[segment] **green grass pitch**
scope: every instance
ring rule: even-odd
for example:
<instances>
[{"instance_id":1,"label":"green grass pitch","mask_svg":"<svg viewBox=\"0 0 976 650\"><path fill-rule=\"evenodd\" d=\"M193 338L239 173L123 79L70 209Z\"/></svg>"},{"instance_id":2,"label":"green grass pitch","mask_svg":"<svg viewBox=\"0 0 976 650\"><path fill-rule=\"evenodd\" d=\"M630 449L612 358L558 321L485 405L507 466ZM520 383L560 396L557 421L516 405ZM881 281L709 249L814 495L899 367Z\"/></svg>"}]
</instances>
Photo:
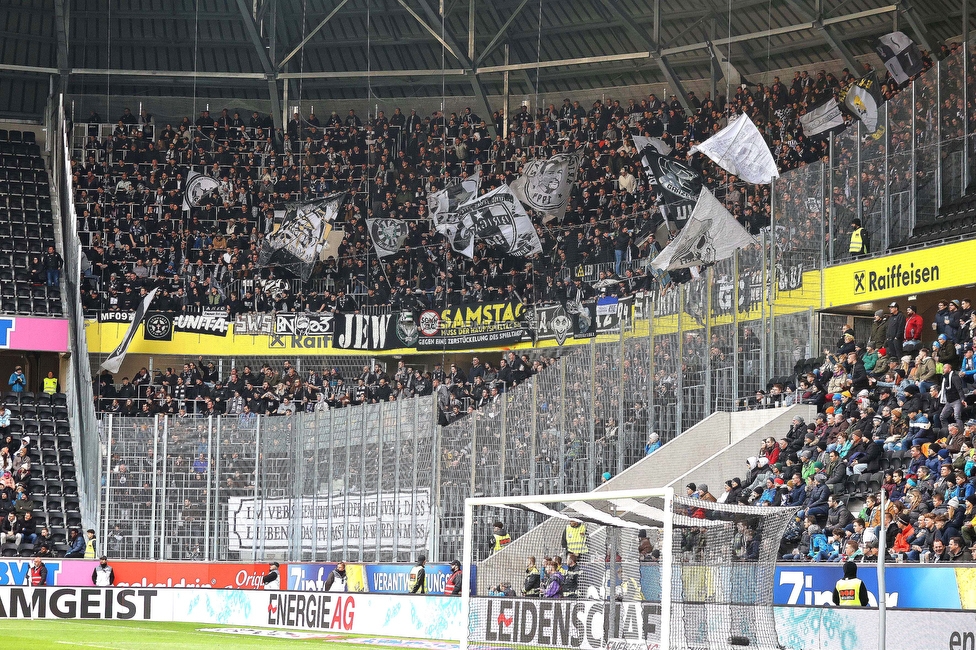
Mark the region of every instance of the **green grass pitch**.
<instances>
[{"instance_id":1,"label":"green grass pitch","mask_svg":"<svg viewBox=\"0 0 976 650\"><path fill-rule=\"evenodd\" d=\"M87 648L117 650L160 650L169 649L224 648L266 650L315 648L319 650L365 650L370 647L381 649L383 647L343 643L321 639L285 639L196 631L202 628L229 627L210 624L192 623L160 623L152 622L57 620L1 620L0 634L4 647L17 648L37 648L69 650Z\"/></svg>"}]
</instances>

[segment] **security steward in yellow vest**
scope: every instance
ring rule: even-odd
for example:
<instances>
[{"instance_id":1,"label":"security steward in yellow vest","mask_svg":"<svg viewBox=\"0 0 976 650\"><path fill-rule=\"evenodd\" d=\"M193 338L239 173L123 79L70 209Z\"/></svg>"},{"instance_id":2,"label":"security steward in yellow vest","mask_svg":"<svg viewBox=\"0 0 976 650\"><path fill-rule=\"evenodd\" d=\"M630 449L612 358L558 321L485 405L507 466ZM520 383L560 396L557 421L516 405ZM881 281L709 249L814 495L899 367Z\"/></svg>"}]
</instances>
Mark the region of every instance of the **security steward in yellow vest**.
<instances>
[{"instance_id":1,"label":"security steward in yellow vest","mask_svg":"<svg viewBox=\"0 0 976 650\"><path fill-rule=\"evenodd\" d=\"M562 546L568 553L572 553L581 558L588 553L587 542L587 534L586 525L577 520L571 520L564 530L562 540Z\"/></svg>"},{"instance_id":2,"label":"security steward in yellow vest","mask_svg":"<svg viewBox=\"0 0 976 650\"><path fill-rule=\"evenodd\" d=\"M853 219L852 222L853 231L850 238L849 251L852 256L869 254L869 239L867 231L863 228L860 219Z\"/></svg>"},{"instance_id":3,"label":"security steward in yellow vest","mask_svg":"<svg viewBox=\"0 0 976 650\"><path fill-rule=\"evenodd\" d=\"M492 534L489 538L490 551L489 555L496 553L513 541L511 537L504 528L504 524L500 521L495 521L493 524L493 530Z\"/></svg>"},{"instance_id":4,"label":"security steward in yellow vest","mask_svg":"<svg viewBox=\"0 0 976 650\"><path fill-rule=\"evenodd\" d=\"M96 547L96 534L94 529L88 529L86 532L85 551L84 556L85 559L95 559L97 550Z\"/></svg>"},{"instance_id":5,"label":"security steward in yellow vest","mask_svg":"<svg viewBox=\"0 0 976 650\"><path fill-rule=\"evenodd\" d=\"M857 565L852 561L846 561L843 567L844 573L844 577L836 583L833 593L833 603L838 606L867 606L869 603L867 590L865 584L861 580L857 578Z\"/></svg>"},{"instance_id":6,"label":"security steward in yellow vest","mask_svg":"<svg viewBox=\"0 0 976 650\"><path fill-rule=\"evenodd\" d=\"M417 564L411 570L408 577L408 589L410 594L418 594L423 595L427 593L426 588L426 576L425 572L426 556L421 554L417 560Z\"/></svg>"},{"instance_id":7,"label":"security steward in yellow vest","mask_svg":"<svg viewBox=\"0 0 976 650\"><path fill-rule=\"evenodd\" d=\"M43 392L50 395L57 393L58 381L53 372L49 372L47 377L43 378Z\"/></svg>"}]
</instances>

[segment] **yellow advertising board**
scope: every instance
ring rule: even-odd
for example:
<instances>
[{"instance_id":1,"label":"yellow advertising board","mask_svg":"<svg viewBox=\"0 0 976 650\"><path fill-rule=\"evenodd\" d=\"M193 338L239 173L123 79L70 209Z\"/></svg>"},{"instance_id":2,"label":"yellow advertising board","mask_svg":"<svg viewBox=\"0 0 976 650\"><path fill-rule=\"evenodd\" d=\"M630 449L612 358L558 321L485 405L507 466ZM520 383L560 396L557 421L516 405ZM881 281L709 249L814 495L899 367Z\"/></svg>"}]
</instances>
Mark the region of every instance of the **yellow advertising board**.
<instances>
[{"instance_id":1,"label":"yellow advertising board","mask_svg":"<svg viewBox=\"0 0 976 650\"><path fill-rule=\"evenodd\" d=\"M880 301L884 301L908 294L918 294L972 284L975 278L970 265L976 257L976 240L961 242L857 261L824 269L824 308Z\"/></svg>"}]
</instances>

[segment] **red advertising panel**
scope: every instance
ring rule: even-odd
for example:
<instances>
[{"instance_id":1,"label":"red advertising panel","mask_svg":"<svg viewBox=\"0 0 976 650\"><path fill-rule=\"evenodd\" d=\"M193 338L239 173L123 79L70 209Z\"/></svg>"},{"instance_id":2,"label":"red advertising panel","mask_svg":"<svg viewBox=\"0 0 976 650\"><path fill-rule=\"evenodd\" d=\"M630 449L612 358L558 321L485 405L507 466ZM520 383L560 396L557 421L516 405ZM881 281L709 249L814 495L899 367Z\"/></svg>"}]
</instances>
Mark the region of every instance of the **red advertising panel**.
<instances>
[{"instance_id":1,"label":"red advertising panel","mask_svg":"<svg viewBox=\"0 0 976 650\"><path fill-rule=\"evenodd\" d=\"M269 565L265 563L229 563L118 561L110 561L114 569L117 586L207 588L259 589L263 587L262 578L269 572ZM286 566L282 565L279 571L282 576L287 575Z\"/></svg>"}]
</instances>

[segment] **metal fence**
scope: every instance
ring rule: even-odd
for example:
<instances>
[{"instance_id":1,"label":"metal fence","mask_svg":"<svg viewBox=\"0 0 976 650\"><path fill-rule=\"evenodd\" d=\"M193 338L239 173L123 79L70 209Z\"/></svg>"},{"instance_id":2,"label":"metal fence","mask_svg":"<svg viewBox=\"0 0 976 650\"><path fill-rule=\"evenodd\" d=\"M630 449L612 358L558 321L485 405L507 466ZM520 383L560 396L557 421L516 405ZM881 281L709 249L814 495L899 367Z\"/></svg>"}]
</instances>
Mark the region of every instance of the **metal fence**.
<instances>
[{"instance_id":1,"label":"metal fence","mask_svg":"<svg viewBox=\"0 0 976 650\"><path fill-rule=\"evenodd\" d=\"M853 218L860 219L871 237L871 254L882 254L890 249L909 246L915 225L938 222L940 206L964 196L970 178L973 158L972 118L970 111L972 92L967 79L976 69L971 44L967 52L961 48L940 61L879 108L878 130L868 134L860 120L843 132L832 136L826 162L824 202L814 211L828 226L825 263L839 263L851 258L848 250ZM788 177L790 181L812 174L811 167L824 167L819 163L792 172L777 183L778 189Z\"/></svg>"}]
</instances>

